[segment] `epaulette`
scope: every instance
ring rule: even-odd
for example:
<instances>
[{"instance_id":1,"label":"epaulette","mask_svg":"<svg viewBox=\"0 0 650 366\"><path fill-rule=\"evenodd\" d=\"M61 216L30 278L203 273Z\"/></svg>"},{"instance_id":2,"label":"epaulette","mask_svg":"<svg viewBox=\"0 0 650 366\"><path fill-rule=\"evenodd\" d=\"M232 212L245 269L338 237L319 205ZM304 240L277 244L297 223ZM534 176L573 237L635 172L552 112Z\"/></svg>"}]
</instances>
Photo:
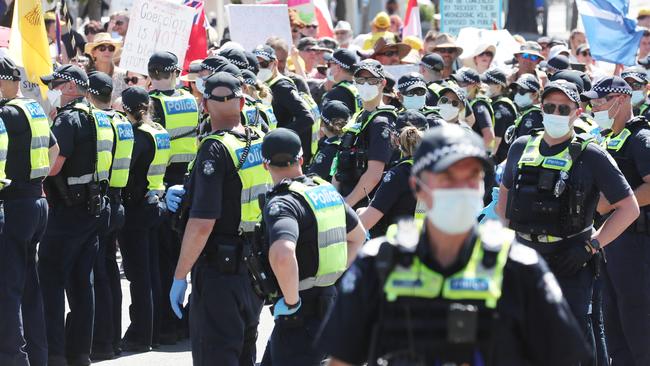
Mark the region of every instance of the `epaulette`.
<instances>
[{"instance_id":1,"label":"epaulette","mask_svg":"<svg viewBox=\"0 0 650 366\"><path fill-rule=\"evenodd\" d=\"M537 251L527 246L516 241L514 241L511 246L509 253L508 258L513 261L525 265L531 265L535 264L539 262L539 255Z\"/></svg>"}]
</instances>

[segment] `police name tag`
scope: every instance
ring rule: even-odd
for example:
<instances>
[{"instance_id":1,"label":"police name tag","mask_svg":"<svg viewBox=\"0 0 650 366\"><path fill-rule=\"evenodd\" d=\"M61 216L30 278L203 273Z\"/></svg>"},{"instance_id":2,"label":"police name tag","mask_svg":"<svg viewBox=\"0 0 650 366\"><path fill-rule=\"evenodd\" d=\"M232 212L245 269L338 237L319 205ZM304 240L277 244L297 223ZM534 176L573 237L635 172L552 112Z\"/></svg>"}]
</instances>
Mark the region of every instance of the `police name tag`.
<instances>
[{"instance_id":1,"label":"police name tag","mask_svg":"<svg viewBox=\"0 0 650 366\"><path fill-rule=\"evenodd\" d=\"M99 111L94 111L94 116L97 122L97 125L101 128L112 128L109 117L106 113Z\"/></svg>"},{"instance_id":2,"label":"police name tag","mask_svg":"<svg viewBox=\"0 0 650 366\"><path fill-rule=\"evenodd\" d=\"M489 281L484 278L456 278L450 280L450 289L460 291L487 291L489 288Z\"/></svg>"},{"instance_id":3,"label":"police name tag","mask_svg":"<svg viewBox=\"0 0 650 366\"><path fill-rule=\"evenodd\" d=\"M552 158L548 158L544 160L544 165L562 168L566 166L569 163L565 160Z\"/></svg>"},{"instance_id":4,"label":"police name tag","mask_svg":"<svg viewBox=\"0 0 650 366\"><path fill-rule=\"evenodd\" d=\"M134 135L133 130L131 125L126 123L122 123L118 125L117 126L117 135L119 140L132 140L134 139Z\"/></svg>"},{"instance_id":5,"label":"police name tag","mask_svg":"<svg viewBox=\"0 0 650 366\"><path fill-rule=\"evenodd\" d=\"M262 144L251 145L248 154L245 160L242 165L241 169L245 169L257 166L262 164L263 160L261 149L262 148ZM236 151L236 155L239 161L240 160L246 148L241 148Z\"/></svg>"},{"instance_id":6,"label":"police name tag","mask_svg":"<svg viewBox=\"0 0 650 366\"><path fill-rule=\"evenodd\" d=\"M46 118L45 112L44 111L42 107L36 102L26 103L25 107L29 113L31 117L35 119Z\"/></svg>"},{"instance_id":7,"label":"police name tag","mask_svg":"<svg viewBox=\"0 0 650 366\"><path fill-rule=\"evenodd\" d=\"M318 210L339 205L342 203L342 199L340 195L333 186L327 185L328 186L323 186L307 191L306 194L310 201L313 207Z\"/></svg>"},{"instance_id":8,"label":"police name tag","mask_svg":"<svg viewBox=\"0 0 650 366\"><path fill-rule=\"evenodd\" d=\"M195 99L192 97L188 98L168 100L164 101L167 114L171 115L185 113L190 113L197 112L197 105Z\"/></svg>"},{"instance_id":9,"label":"police name tag","mask_svg":"<svg viewBox=\"0 0 650 366\"><path fill-rule=\"evenodd\" d=\"M163 149L170 149L170 138L168 134L156 134L155 137L157 148L158 149L162 150Z\"/></svg>"}]
</instances>

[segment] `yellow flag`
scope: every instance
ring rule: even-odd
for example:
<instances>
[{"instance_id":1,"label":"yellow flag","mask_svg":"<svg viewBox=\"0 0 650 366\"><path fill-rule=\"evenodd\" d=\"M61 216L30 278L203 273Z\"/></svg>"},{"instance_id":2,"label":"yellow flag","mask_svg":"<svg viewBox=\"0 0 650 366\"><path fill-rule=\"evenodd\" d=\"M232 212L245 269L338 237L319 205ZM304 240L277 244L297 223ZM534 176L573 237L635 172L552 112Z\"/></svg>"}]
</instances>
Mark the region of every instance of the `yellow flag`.
<instances>
[{"instance_id":1,"label":"yellow flag","mask_svg":"<svg viewBox=\"0 0 650 366\"><path fill-rule=\"evenodd\" d=\"M23 67L28 81L39 85L42 96L46 95L47 86L43 85L39 78L41 76L47 75L52 73L52 64L41 4L41 0L16 0L13 16L11 34L9 48L9 53L16 64Z\"/></svg>"}]
</instances>

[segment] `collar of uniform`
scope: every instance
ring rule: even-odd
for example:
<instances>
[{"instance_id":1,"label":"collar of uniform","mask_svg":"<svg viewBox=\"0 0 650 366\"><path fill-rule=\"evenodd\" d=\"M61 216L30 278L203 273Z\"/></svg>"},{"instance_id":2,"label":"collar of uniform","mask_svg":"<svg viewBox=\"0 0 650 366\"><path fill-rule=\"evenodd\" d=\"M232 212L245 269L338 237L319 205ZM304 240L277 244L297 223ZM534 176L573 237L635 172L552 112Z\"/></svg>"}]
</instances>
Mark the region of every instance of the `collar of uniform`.
<instances>
[{"instance_id":1,"label":"collar of uniform","mask_svg":"<svg viewBox=\"0 0 650 366\"><path fill-rule=\"evenodd\" d=\"M427 232L426 218L425 221L425 227L421 234L416 250L416 254L422 262L425 265L432 270L443 275L443 276L448 277L459 271L467 265L472 254L472 252L478 236L477 228L475 225L470 233L470 234L465 240L454 263L444 269L434 257L429 244Z\"/></svg>"},{"instance_id":2,"label":"collar of uniform","mask_svg":"<svg viewBox=\"0 0 650 366\"><path fill-rule=\"evenodd\" d=\"M72 108L75 104L80 103L85 103L85 97L81 96L81 97L76 98L71 101L68 103L60 107L59 110L63 110Z\"/></svg>"},{"instance_id":3,"label":"collar of uniform","mask_svg":"<svg viewBox=\"0 0 650 366\"><path fill-rule=\"evenodd\" d=\"M561 152L565 149L571 144L572 140L573 139L570 139L561 143L552 146L548 146L548 145L544 139L541 140L539 150L541 155L546 156L552 156L557 154Z\"/></svg>"},{"instance_id":4,"label":"collar of uniform","mask_svg":"<svg viewBox=\"0 0 650 366\"><path fill-rule=\"evenodd\" d=\"M175 89L170 89L168 90L154 90L150 92L150 96L152 94L158 93L163 94L167 96L174 96L177 90Z\"/></svg>"}]
</instances>

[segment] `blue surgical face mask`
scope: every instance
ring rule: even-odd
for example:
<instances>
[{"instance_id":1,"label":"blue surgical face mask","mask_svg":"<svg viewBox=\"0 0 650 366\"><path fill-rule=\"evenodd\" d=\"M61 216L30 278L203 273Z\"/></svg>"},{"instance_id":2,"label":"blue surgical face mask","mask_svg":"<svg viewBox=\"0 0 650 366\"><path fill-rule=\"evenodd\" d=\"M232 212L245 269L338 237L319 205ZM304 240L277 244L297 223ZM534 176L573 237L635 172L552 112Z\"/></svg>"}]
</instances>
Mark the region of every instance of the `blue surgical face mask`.
<instances>
[{"instance_id":1,"label":"blue surgical face mask","mask_svg":"<svg viewBox=\"0 0 650 366\"><path fill-rule=\"evenodd\" d=\"M419 96L415 95L417 96L405 96L404 95L402 105L408 110L419 110L424 107L426 99L426 95Z\"/></svg>"}]
</instances>

